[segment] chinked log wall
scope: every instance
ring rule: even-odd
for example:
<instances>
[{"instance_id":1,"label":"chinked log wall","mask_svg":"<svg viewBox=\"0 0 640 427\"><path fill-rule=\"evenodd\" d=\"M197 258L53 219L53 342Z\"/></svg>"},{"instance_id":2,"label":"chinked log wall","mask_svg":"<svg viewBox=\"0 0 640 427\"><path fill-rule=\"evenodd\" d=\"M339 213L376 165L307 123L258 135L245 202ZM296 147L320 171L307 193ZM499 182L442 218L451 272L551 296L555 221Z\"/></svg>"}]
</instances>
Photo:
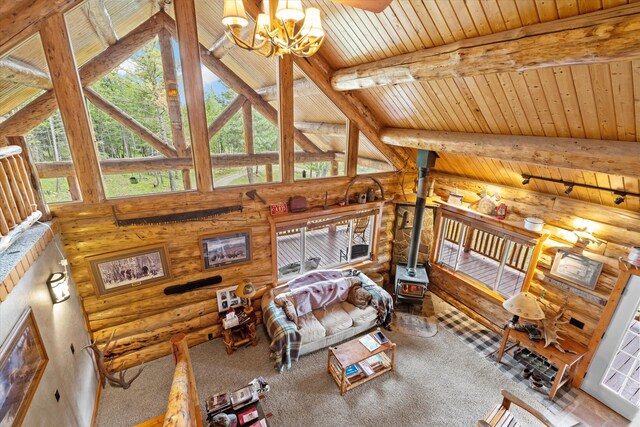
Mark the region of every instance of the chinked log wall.
<instances>
[{"instance_id":1,"label":"chinked log wall","mask_svg":"<svg viewBox=\"0 0 640 427\"><path fill-rule=\"evenodd\" d=\"M248 278L259 288L258 295L253 301L255 309L260 310L260 298L272 280L270 232L268 206L244 198L244 212L215 217L214 219L155 225L116 227L111 209L114 205L119 215L140 217L234 205L239 203L242 190L226 189L210 193L186 193L113 201L89 206L71 205L54 207L54 213L59 219L65 250L71 266L71 272L84 306L91 334L99 340L107 340L115 330L116 345L111 355L113 359L110 369L115 370L133 366L171 353L169 340L172 335L182 332L187 334L190 346L220 335L222 329L215 323L219 316L215 289L238 284L241 279ZM94 290L85 258L93 255L158 243L167 244L169 262L173 277L172 281L142 289L98 299ZM239 230L251 230L253 258L250 263L233 265L202 272L199 236L223 234ZM283 185L257 186L258 193L270 203L287 200L293 195L305 195L310 206L323 206L326 190L330 204L342 200L350 178L345 177ZM378 262L362 269L368 271L389 272L394 214L393 206L390 202L383 209ZM163 291L166 286L184 283L215 275L222 275L222 284L177 295L165 296ZM385 196L390 197L401 192L400 175L386 174L380 176L385 188ZM352 187L351 192L362 191L368 187L366 183ZM408 190L414 179L404 177Z\"/></svg>"},{"instance_id":2,"label":"chinked log wall","mask_svg":"<svg viewBox=\"0 0 640 427\"><path fill-rule=\"evenodd\" d=\"M446 174L432 173L436 181L435 192L445 200L450 192L463 193L465 202L478 201L477 193L486 189L492 194L497 191L509 208L509 220L521 220L526 217L537 216L546 222L545 229L550 231L551 235L546 241L529 291L538 296L545 290L544 300L553 304L555 308L567 300L567 314L584 323L583 330L567 323L563 328L569 336L586 345L593 334L618 276L618 257L628 255L631 246L640 241L640 213L583 202L568 198L507 187ZM603 262L604 266L594 291L590 291L575 285L568 287L560 282L549 280L548 275L557 249L571 247L577 239L573 232L579 225L579 219L586 220L596 237L607 241L599 246L589 245L584 253L593 259ZM431 289L463 310L470 310L471 314L478 314L500 328L512 317L497 302L468 286L433 271Z\"/></svg>"}]
</instances>

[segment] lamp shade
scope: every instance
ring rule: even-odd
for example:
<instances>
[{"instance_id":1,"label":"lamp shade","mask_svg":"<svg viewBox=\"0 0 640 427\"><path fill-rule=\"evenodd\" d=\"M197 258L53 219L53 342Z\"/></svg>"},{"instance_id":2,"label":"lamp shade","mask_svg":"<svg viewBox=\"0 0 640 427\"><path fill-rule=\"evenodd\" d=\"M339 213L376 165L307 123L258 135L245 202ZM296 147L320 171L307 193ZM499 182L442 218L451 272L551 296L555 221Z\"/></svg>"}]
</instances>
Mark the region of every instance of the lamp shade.
<instances>
[{"instance_id":1,"label":"lamp shade","mask_svg":"<svg viewBox=\"0 0 640 427\"><path fill-rule=\"evenodd\" d=\"M250 298L254 296L256 292L255 288L254 287L251 282L247 281L246 281L241 284L240 284L236 290L236 295L241 298Z\"/></svg>"},{"instance_id":2,"label":"lamp shade","mask_svg":"<svg viewBox=\"0 0 640 427\"><path fill-rule=\"evenodd\" d=\"M305 36L311 38L316 39L320 38L324 36L324 32L322 28L320 14L320 10L315 8L307 8L306 11L304 23L301 32Z\"/></svg>"},{"instance_id":3,"label":"lamp shade","mask_svg":"<svg viewBox=\"0 0 640 427\"><path fill-rule=\"evenodd\" d=\"M245 27L248 23L244 7L242 0L224 0L224 9L222 23L228 26L238 26Z\"/></svg>"},{"instance_id":4,"label":"lamp shade","mask_svg":"<svg viewBox=\"0 0 640 427\"><path fill-rule=\"evenodd\" d=\"M509 313L526 319L537 320L545 318L545 314L540 307L535 296L527 292L521 292L503 302L503 306Z\"/></svg>"},{"instance_id":5,"label":"lamp shade","mask_svg":"<svg viewBox=\"0 0 640 427\"><path fill-rule=\"evenodd\" d=\"M290 21L295 22L299 21L305 17L305 13L304 12L301 4L301 0L279 0L276 13L276 17L281 20L285 22Z\"/></svg>"}]
</instances>

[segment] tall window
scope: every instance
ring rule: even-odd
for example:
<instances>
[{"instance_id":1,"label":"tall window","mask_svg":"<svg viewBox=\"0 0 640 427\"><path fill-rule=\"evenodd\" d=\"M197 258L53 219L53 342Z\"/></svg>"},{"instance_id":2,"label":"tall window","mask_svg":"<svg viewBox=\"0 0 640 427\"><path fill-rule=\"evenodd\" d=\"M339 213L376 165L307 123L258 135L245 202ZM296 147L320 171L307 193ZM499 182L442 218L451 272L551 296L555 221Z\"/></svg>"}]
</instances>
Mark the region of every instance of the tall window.
<instances>
[{"instance_id":1,"label":"tall window","mask_svg":"<svg viewBox=\"0 0 640 427\"><path fill-rule=\"evenodd\" d=\"M443 267L468 283L481 287L505 299L527 289L536 264L541 244L545 240L546 235L530 231L463 209L443 205L439 210L436 234L439 238L434 256L435 265Z\"/></svg>"},{"instance_id":2,"label":"tall window","mask_svg":"<svg viewBox=\"0 0 640 427\"><path fill-rule=\"evenodd\" d=\"M332 268L370 259L374 256L377 230L376 223L379 211L375 209L367 209L326 217L300 218L276 224L277 259L278 279L284 280L312 270Z\"/></svg>"}]
</instances>

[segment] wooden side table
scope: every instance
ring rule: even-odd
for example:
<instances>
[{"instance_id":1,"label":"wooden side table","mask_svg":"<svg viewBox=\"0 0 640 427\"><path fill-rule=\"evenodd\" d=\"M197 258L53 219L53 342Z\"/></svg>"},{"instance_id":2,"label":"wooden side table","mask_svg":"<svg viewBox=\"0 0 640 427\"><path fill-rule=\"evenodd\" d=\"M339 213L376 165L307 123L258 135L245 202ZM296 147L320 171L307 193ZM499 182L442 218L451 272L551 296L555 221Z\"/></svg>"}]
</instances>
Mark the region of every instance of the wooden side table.
<instances>
[{"instance_id":1,"label":"wooden side table","mask_svg":"<svg viewBox=\"0 0 640 427\"><path fill-rule=\"evenodd\" d=\"M576 352L575 354L569 353L563 353L552 346L544 348L545 341L534 341L529 338L526 332L517 331L507 326L503 334L501 345L497 354L496 360L500 363L507 343L510 336L517 341L520 346L524 347L545 358L558 367L558 371L549 392L549 400L554 399L558 389L566 383L571 384L574 374L579 363L587 352L587 348L568 338L562 340L562 347L567 350L572 350ZM565 379L565 372L567 375Z\"/></svg>"},{"instance_id":2,"label":"wooden side table","mask_svg":"<svg viewBox=\"0 0 640 427\"><path fill-rule=\"evenodd\" d=\"M257 346L256 323L256 318L253 311L249 316L248 320L236 326L222 330L223 339L226 349L227 354L232 354L237 349L243 346L250 344L253 346Z\"/></svg>"}]
</instances>

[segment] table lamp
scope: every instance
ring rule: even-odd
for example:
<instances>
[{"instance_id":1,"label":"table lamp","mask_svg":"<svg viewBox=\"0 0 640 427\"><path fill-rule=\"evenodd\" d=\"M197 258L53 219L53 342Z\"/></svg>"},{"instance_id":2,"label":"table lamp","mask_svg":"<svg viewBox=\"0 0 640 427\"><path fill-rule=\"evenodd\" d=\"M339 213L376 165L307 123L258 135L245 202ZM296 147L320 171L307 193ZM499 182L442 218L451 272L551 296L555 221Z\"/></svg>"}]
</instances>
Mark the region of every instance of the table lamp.
<instances>
[{"instance_id":1,"label":"table lamp","mask_svg":"<svg viewBox=\"0 0 640 427\"><path fill-rule=\"evenodd\" d=\"M545 314L539 305L535 296L527 292L520 292L503 302L503 307L510 313L514 315L511 321L511 327L516 330L522 330L522 328L518 328L518 323L519 317L532 320L539 320L545 318Z\"/></svg>"},{"instance_id":2,"label":"table lamp","mask_svg":"<svg viewBox=\"0 0 640 427\"><path fill-rule=\"evenodd\" d=\"M236 295L241 298L247 299L247 304L244 309L244 312L247 314L252 313L253 309L251 305L251 298L255 295L256 291L254 287L250 281L244 280L238 287L236 290Z\"/></svg>"}]
</instances>

